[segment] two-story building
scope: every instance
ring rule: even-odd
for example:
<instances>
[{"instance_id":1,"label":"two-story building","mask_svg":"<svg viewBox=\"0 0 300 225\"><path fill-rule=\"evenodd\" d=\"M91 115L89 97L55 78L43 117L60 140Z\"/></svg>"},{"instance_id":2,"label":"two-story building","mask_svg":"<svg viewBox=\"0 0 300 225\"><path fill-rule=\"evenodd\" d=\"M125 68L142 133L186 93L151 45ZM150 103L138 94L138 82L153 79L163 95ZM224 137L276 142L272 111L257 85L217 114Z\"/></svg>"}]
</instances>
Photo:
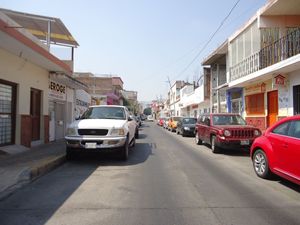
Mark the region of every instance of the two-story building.
<instances>
[{"instance_id":1,"label":"two-story building","mask_svg":"<svg viewBox=\"0 0 300 225\"><path fill-rule=\"evenodd\" d=\"M85 86L71 78L73 66L73 59L74 47L79 46L62 22L57 18L53 18L13 11L4 9L0 9L0 100L1 104L0 115L0 145L9 145L14 144L23 145L27 147L47 142L52 139L51 121L54 120L54 127L61 128L60 137L64 136L64 131L69 121L73 120L74 88L84 88ZM60 43L59 49L68 49L70 53L70 59L66 60L61 59L54 52L53 45ZM65 116L56 121L58 114ZM57 106L64 107L55 107L56 102Z\"/></svg>"},{"instance_id":2,"label":"two-story building","mask_svg":"<svg viewBox=\"0 0 300 225\"><path fill-rule=\"evenodd\" d=\"M213 111L218 112L232 112L242 114L248 123L256 126L264 130L278 120L284 117L300 113L300 97L299 99L300 88L300 4L292 0L270 0L240 29L230 36L227 40L208 57L204 60L203 65L210 65L212 73L212 101Z\"/></svg>"}]
</instances>

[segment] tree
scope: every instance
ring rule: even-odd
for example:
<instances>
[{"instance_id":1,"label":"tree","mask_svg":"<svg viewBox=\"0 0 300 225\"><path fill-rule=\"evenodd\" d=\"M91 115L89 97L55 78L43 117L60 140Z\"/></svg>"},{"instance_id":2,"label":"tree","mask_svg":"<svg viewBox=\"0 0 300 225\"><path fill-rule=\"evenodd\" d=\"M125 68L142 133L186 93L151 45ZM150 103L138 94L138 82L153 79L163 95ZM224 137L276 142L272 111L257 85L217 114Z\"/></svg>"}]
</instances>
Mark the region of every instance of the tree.
<instances>
[{"instance_id":1,"label":"tree","mask_svg":"<svg viewBox=\"0 0 300 225\"><path fill-rule=\"evenodd\" d=\"M143 112L143 114L147 115L151 115L152 114L152 110L149 106L148 108L145 108Z\"/></svg>"}]
</instances>

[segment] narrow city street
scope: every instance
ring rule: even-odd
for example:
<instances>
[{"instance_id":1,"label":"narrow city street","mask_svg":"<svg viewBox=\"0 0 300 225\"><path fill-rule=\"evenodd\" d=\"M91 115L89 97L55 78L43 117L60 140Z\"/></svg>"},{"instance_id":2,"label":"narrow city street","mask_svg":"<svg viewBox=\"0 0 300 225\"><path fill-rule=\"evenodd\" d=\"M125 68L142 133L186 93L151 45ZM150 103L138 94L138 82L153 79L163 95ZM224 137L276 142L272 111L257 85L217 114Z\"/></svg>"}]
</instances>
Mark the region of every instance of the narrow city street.
<instances>
[{"instance_id":1,"label":"narrow city street","mask_svg":"<svg viewBox=\"0 0 300 225\"><path fill-rule=\"evenodd\" d=\"M254 172L247 152L239 151L232 151L219 154L213 154L207 145L196 145L193 138L183 137L163 129L152 122L145 122L140 129L140 136L127 162L120 161L117 157L106 155L85 155L72 161L67 162L57 169L31 183L0 202L0 225L31 224L40 225L44 224L51 225L75 224L82 225L96 224L145 225L166 225L235 224L239 225L248 224L280 224L300 224L300 202L299 187L288 182L276 178L270 181L257 178Z\"/></svg>"}]
</instances>

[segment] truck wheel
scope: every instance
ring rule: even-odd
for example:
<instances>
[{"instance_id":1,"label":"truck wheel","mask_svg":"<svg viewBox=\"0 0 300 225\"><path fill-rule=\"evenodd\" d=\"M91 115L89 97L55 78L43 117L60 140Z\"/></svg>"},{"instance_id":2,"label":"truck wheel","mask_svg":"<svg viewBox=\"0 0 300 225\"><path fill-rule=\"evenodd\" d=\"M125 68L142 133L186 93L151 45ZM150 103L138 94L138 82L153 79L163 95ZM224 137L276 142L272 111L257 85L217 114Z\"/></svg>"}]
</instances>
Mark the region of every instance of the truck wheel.
<instances>
[{"instance_id":1,"label":"truck wheel","mask_svg":"<svg viewBox=\"0 0 300 225\"><path fill-rule=\"evenodd\" d=\"M201 145L202 143L202 141L199 137L197 132L195 135L195 142L197 145Z\"/></svg>"},{"instance_id":2,"label":"truck wheel","mask_svg":"<svg viewBox=\"0 0 300 225\"><path fill-rule=\"evenodd\" d=\"M220 147L216 146L216 137L214 134L211 138L211 148L213 153L218 153L219 152L219 148Z\"/></svg>"},{"instance_id":3,"label":"truck wheel","mask_svg":"<svg viewBox=\"0 0 300 225\"><path fill-rule=\"evenodd\" d=\"M121 159L125 161L128 159L129 153L129 139L128 136L124 145L121 149Z\"/></svg>"}]
</instances>

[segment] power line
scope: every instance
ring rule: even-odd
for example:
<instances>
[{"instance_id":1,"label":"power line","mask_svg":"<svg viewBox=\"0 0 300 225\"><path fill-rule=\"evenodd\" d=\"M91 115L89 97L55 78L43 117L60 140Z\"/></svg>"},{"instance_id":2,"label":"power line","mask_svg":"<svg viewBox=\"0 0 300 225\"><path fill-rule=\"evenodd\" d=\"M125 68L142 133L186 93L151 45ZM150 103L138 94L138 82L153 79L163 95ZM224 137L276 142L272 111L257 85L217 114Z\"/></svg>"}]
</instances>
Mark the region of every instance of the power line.
<instances>
[{"instance_id":1,"label":"power line","mask_svg":"<svg viewBox=\"0 0 300 225\"><path fill-rule=\"evenodd\" d=\"M222 21L216 30L210 37L203 47L200 50L189 64L174 78L176 79L184 73L196 60L199 56L205 49L212 40L217 33L221 28L225 22L231 14L236 7L240 1L241 0L238 0L233 6L227 15Z\"/></svg>"}]
</instances>

